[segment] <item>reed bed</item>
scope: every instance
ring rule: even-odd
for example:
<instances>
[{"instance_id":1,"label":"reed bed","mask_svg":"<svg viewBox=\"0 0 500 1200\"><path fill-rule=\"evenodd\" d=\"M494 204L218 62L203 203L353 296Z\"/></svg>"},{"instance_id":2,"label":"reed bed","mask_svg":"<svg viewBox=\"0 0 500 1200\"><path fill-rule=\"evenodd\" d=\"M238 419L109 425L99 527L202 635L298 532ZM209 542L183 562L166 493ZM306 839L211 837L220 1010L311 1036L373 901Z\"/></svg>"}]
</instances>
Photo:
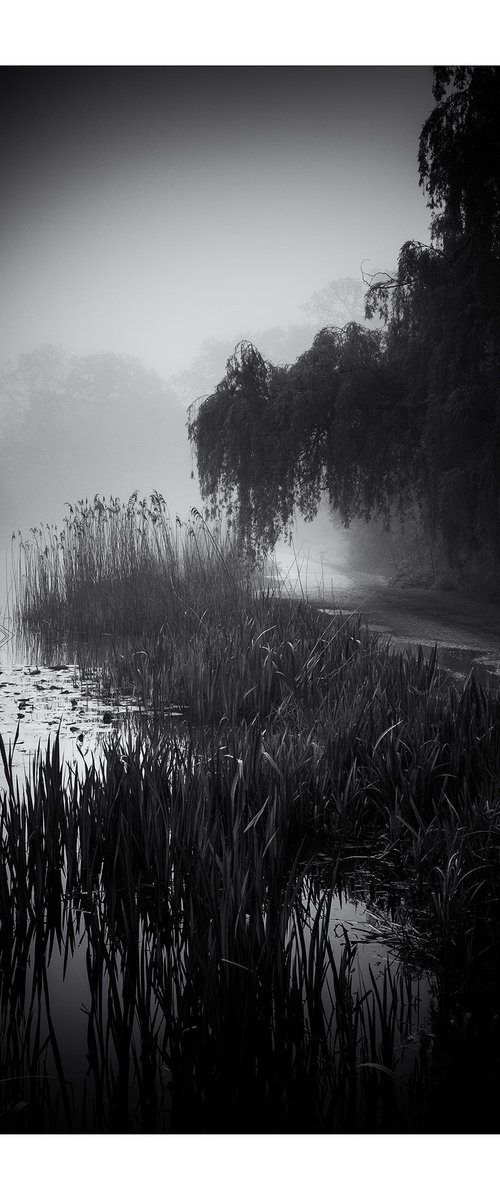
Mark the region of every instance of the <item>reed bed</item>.
<instances>
[{"instance_id":1,"label":"reed bed","mask_svg":"<svg viewBox=\"0 0 500 1200\"><path fill-rule=\"evenodd\" d=\"M213 769L219 774L219 802L206 785L206 770L197 747L174 742L153 754L139 741L109 746L105 764L89 769L86 780L63 785L58 738L35 763L22 796L9 771L9 752L3 747L11 794L2 807L2 858L6 887L2 892L2 941L3 985L0 996L1 1087L3 1091L2 1129L111 1131L311 1131L404 1126L415 1105L404 1080L404 1047L415 1035L415 986L402 964L386 968L386 1008L379 1009L372 989L355 988L355 948L332 931L330 909L336 875L331 869L328 892L316 885L308 863L287 841L278 803L255 813L252 798L241 804L234 788L234 764L215 744ZM77 1092L59 1046L49 987L50 960L58 957L63 975L77 954L84 959L88 1001L86 1093ZM372 1078L378 1064L387 1080L382 1103ZM404 997L396 1013L395 993Z\"/></svg>"},{"instance_id":2,"label":"reed bed","mask_svg":"<svg viewBox=\"0 0 500 1200\"><path fill-rule=\"evenodd\" d=\"M195 508L189 522L171 521L163 496L157 492L141 499L135 491L127 502L96 495L93 501L81 500L69 508L61 529L52 524L31 529L28 539L20 535L15 545L12 569L14 622L19 630L44 632L53 639L75 633L79 639L159 633L167 619L173 633L188 618L199 620L202 613L224 613L242 606L252 588L252 564L242 556L235 538L219 527L210 527Z\"/></svg>"},{"instance_id":3,"label":"reed bed","mask_svg":"<svg viewBox=\"0 0 500 1200\"><path fill-rule=\"evenodd\" d=\"M442 894L429 863L419 973L405 965L405 953L391 954L378 979L358 980L355 944L330 921L330 906L343 869L324 836L315 857L310 844L310 822L317 828L316 809L289 823L290 800L255 728L240 732L241 741L192 743L171 733L159 747L145 746L142 738L107 745L105 761L71 784L64 780L58 739L37 759L24 789L14 782L9 751L3 746L8 787L2 802L2 909L1 1084L7 1091L2 1112L3 1128L59 1129L171 1131L377 1131L477 1129L478 1114L491 1123L477 1104L477 1082L495 1083L498 1073L498 1041L491 1012L488 1026L471 990L486 978L476 971L476 953L484 958L489 944L454 946L452 912L432 922L432 902ZM74 1082L59 1050L48 981L51 957L67 963L84 954L87 1002L87 1097L74 1096ZM464 935L477 920L494 921L496 884L491 877L480 908L473 887L447 891L459 905ZM434 1024L418 1019L418 982L441 939L457 955L454 963L437 954L433 966ZM365 845L358 857L377 867L377 854ZM464 964L468 969L467 994L462 996ZM476 1056L478 1038L487 1057ZM468 1090L474 1084L474 1110Z\"/></svg>"},{"instance_id":4,"label":"reed bed","mask_svg":"<svg viewBox=\"0 0 500 1200\"><path fill-rule=\"evenodd\" d=\"M98 667L82 659L82 670L99 670L103 688L135 692L142 702L143 722L125 738L110 739L99 762L69 778L64 774L58 739L38 754L22 789L13 774L13 749L0 742L6 785L0 803L0 899L2 972L0 992L0 1120L6 1128L224 1132L360 1131L497 1132L497 1117L486 1099L500 1082L499 1012L500 696L482 689L472 676L460 692L423 653L394 654L352 619L330 618L311 606L262 589L262 578L240 564L234 542L222 543L199 519L181 552L181 537L152 607L138 584L129 629L122 618ZM87 1094L73 1096L51 1014L50 963L70 972L73 960L81 962L87 997ZM375 904L385 959L379 971L360 974L358 947L331 917L334 896L348 888ZM59 635L78 628L88 560L73 608L67 586L48 586L43 606L35 568L18 597L20 620L38 630L47 613ZM155 544L155 504L130 515L127 505L88 521L107 525L99 579L111 581L131 526L137 551L149 521L148 545ZM97 638L108 628L107 602L84 629ZM396 906L380 902L388 883L401 894ZM146 626L134 625L141 610Z\"/></svg>"}]
</instances>

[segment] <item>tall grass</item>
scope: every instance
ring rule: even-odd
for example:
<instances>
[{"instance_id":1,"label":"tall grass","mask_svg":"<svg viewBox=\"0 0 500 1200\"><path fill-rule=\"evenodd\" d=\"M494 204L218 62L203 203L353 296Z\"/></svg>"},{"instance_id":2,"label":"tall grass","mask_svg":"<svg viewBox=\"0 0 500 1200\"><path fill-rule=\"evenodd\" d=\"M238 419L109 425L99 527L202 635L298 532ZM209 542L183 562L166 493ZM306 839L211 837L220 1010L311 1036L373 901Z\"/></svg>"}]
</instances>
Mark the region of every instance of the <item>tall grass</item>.
<instances>
[{"instance_id":1,"label":"tall grass","mask_svg":"<svg viewBox=\"0 0 500 1200\"><path fill-rule=\"evenodd\" d=\"M272 763L257 731L241 730L239 740L193 742L172 732L159 746L145 745L141 738L109 744L104 761L69 783L63 778L58 741L37 757L23 791L9 771L9 752L2 743L10 788L1 805L3 1016L0 1026L1 1080L9 1092L3 1128L16 1127L17 1117L61 1128L221 1131L392 1130L449 1128L476 1128L478 1080L498 1081L498 1050L487 975L497 969L496 872L485 864L481 907L474 888L448 893L466 924L456 927L452 912L433 920L439 853L429 865L420 910L420 957L433 969L436 1023L418 1018L418 978L399 944L380 975L359 979L356 947L330 917L332 898L347 868L324 835L311 844L311 829L318 831L314 808L293 813L292 775ZM49 966L54 955L67 962L84 952L88 985L88 1090L96 1107L81 1114L50 1017ZM376 871L378 839L368 850L369 819L359 856ZM474 945L469 934L481 920L489 924L489 937ZM30 1094L34 1076L45 1085L45 1099ZM457 928L469 936L468 946L456 945ZM469 970L468 995L462 995L464 963ZM23 964L34 962L30 990ZM440 957L440 945L449 947L449 960ZM478 1044L488 1057L470 1055ZM487 971L476 971L478 953ZM482 987L481 1005L472 990ZM467 1091L474 1085L474 1108Z\"/></svg>"},{"instance_id":2,"label":"tall grass","mask_svg":"<svg viewBox=\"0 0 500 1200\"><path fill-rule=\"evenodd\" d=\"M136 692L145 717L137 733L108 743L101 761L65 780L58 739L35 759L23 789L15 779L10 749L0 740L6 786L0 805L0 900L4 970L1 995L0 1082L10 1080L2 1121L11 1128L24 1121L68 1128L218 1131L422 1130L487 1131L497 1119L477 1097L500 1083L499 1021L500 697L469 679L460 692L440 673L435 656L392 653L352 618L335 617L265 590L239 559L235 542L222 540L197 517L189 530L171 532L160 497L146 506L135 497L126 505L78 508L56 540L22 545L17 601L21 625L111 640L101 674L102 686ZM76 1112L50 1014L49 963L57 954L68 964L84 947L88 991L88 1050L94 1114ZM402 889L406 904L380 918L390 955L379 976L359 977L356 945L330 920L335 889L351 886L374 898L388 882ZM433 1021L419 1019L418 973L436 1005ZM18 983L32 954L34 965L30 995ZM33 1095L19 1080L32 1079Z\"/></svg>"},{"instance_id":3,"label":"tall grass","mask_svg":"<svg viewBox=\"0 0 500 1200\"><path fill-rule=\"evenodd\" d=\"M378 1128L381 1118L374 1106L372 1074L377 1063L390 1078L388 1104L394 1128L404 1127L411 1099L398 1072L402 1025L413 1034L411 989L399 1011L399 1028L374 1002L372 990L355 988L355 949L333 929L329 916L336 871L330 871L330 889L317 888L300 851L291 847L277 802L256 812L253 797L236 798L234 763L214 744L218 791L207 787L207 771L196 746L174 741L153 753L139 741L109 746L105 765L89 768L86 779L63 787L58 740L35 763L24 795L12 784L2 806L2 861L8 885L2 899L3 982L0 1013L1 1088L8 1094L1 1114L2 1128L71 1129L109 1130L275 1131ZM81 1113L82 1096L59 1050L48 981L51 959L58 955L65 965L77 954L84 955L89 994L87 1092L93 1102ZM389 972L389 989L397 988L404 967Z\"/></svg>"},{"instance_id":4,"label":"tall grass","mask_svg":"<svg viewBox=\"0 0 500 1200\"><path fill-rule=\"evenodd\" d=\"M49 630L53 636L75 633L79 638L159 633L167 621L172 631L186 620L195 624L214 611L221 615L242 605L251 590L251 565L240 556L235 538L218 527L212 529L195 509L186 526L177 518L172 524L163 497L157 492L141 500L135 492L125 504L117 498L82 500L70 507L61 529L53 525L30 529L30 537L17 540L13 568L14 621L20 629Z\"/></svg>"}]
</instances>

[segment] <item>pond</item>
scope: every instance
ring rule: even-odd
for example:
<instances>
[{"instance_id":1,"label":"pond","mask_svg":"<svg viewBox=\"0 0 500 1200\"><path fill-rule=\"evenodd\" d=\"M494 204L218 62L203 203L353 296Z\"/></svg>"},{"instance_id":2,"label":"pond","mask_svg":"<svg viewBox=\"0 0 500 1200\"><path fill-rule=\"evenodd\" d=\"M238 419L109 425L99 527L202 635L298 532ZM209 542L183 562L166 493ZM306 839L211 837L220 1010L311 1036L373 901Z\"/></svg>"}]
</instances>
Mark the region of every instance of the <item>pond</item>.
<instances>
[{"instance_id":1,"label":"pond","mask_svg":"<svg viewBox=\"0 0 500 1200\"><path fill-rule=\"evenodd\" d=\"M13 762L16 775L21 779L34 753L58 732L61 748L66 762L77 766L97 752L100 743L110 731L121 728L135 709L125 697L113 697L113 702L103 695L96 675L83 675L74 651L63 644L50 653L44 653L37 644L7 636L0 648L0 732L6 746L16 741ZM3 769L0 765L0 787L6 782Z\"/></svg>"},{"instance_id":2,"label":"pond","mask_svg":"<svg viewBox=\"0 0 500 1200\"><path fill-rule=\"evenodd\" d=\"M93 1133L97 1132L166 1133L193 1129L177 1113L185 1081L176 1070L172 1030L182 1019L182 1002L175 1013L165 1003L158 963L158 942L154 931L140 921L138 958L134 959L126 942L115 940L107 927L104 903L95 895L76 898L63 906L57 926L28 927L24 939L17 938L12 963L15 987L2 989L0 1004L0 1045L2 1049L2 1077L0 1081L0 1132ZM338 1088L349 1093L353 1124L368 1118L371 1129L403 1128L412 1117L412 1088L423 1054L432 1042L436 984L431 973L401 960L394 948L395 922L380 910L375 914L339 889L329 894L326 932L330 954L324 970L321 998L312 1003L306 978L301 987L308 1037L313 1036L318 1004L332 1062L322 1072L322 1110L327 1129L330 1110L338 1105ZM292 914L289 931L290 971L301 973L301 957L311 955L311 940L319 905L311 897L310 881L304 880L302 898L309 914L297 941L298 910ZM356 1055L356 1064L347 1071L349 1047ZM256 1071L273 1070L265 1061L256 1063ZM237 964L228 963L220 968L231 974ZM189 1030L183 1025L182 1036L186 1041ZM286 1092L286 1073L280 1083Z\"/></svg>"},{"instance_id":3,"label":"pond","mask_svg":"<svg viewBox=\"0 0 500 1200\"><path fill-rule=\"evenodd\" d=\"M66 863L57 882L47 872L43 915L32 916L9 937L4 929L0 946L0 1131L93 1132L269 1131L321 1129L401 1131L420 1128L423 1102L420 1094L433 1053L439 997L439 963L419 948L419 934L414 925L414 900L388 869L376 875L354 847L352 872L345 861L342 883L329 868L298 867L299 890L275 914L272 901L264 902L260 924L276 922L276 952L270 967L272 984L265 983L265 971L214 951L212 935L221 913L208 918L199 897L178 897L179 924L164 915L160 886L148 896L140 887L123 901L98 878L87 888L65 890ZM50 650L9 636L3 642L0 663L0 731L6 745L15 743L13 766L19 787L36 751L57 734L68 772L82 779L83 796L91 765L99 762L110 733L128 731L142 710L137 696L106 693L98 667L89 668L87 648L64 643ZM441 646L441 662L461 680L469 672L471 647ZM246 988L254 989L258 1031L251 1025L231 1029L231 1010L250 1012ZM253 932L238 909L242 942L253 962ZM185 917L192 902L199 913L186 933ZM266 962L265 939L259 952L257 931L256 963ZM234 1108L245 1126L230 1125ZM222 1013L211 1002L221 989ZM146 806L147 789L141 785L142 803ZM307 1098L314 1079L314 1103ZM9 884L8 862L2 879Z\"/></svg>"},{"instance_id":4,"label":"pond","mask_svg":"<svg viewBox=\"0 0 500 1200\"><path fill-rule=\"evenodd\" d=\"M330 564L310 562L307 576L301 579L296 561L282 553L278 564L282 578L293 594L300 596L305 585L313 603L330 594L334 603L320 605L328 614L360 612L368 627L378 635L382 644L389 642L395 651L422 646L426 657L438 646L438 662L460 686L473 668L478 682L496 689L500 682L500 605L446 592L391 588L383 577L358 572L349 574ZM0 649L0 730L5 742L13 741L19 724L19 733L13 765L20 772L41 743L58 730L66 759L77 764L93 755L107 734L122 727L141 707L131 695L104 695L97 669L82 670L82 664L91 659L97 663L100 653L83 645L62 643L50 652L39 643L14 637L6 624ZM103 645L100 656L105 659L107 649ZM0 766L0 783L4 777Z\"/></svg>"}]
</instances>

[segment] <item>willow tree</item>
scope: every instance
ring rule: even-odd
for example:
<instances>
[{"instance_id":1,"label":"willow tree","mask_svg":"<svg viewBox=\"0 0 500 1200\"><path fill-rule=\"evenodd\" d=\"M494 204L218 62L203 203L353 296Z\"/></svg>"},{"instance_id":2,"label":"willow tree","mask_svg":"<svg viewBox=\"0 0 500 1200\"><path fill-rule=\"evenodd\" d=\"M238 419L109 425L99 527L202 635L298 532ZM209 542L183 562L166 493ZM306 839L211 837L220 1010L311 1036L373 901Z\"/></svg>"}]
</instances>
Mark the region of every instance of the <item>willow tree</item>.
<instances>
[{"instance_id":1,"label":"willow tree","mask_svg":"<svg viewBox=\"0 0 500 1200\"><path fill-rule=\"evenodd\" d=\"M323 495L347 525L352 518L405 513L417 506L428 529L455 565L478 558L500 565L500 157L497 152L500 123L500 68L435 68L434 79L435 106L422 131L418 151L419 176L431 210L430 245L409 241L401 248L396 275L368 280L366 315L381 317L386 327L372 331L350 322L344 329L324 328L292 367L279 368L266 361L253 346L243 343L228 362L226 373L214 392L190 412L189 435L195 446L202 493L210 505L223 504L233 512L245 537L268 546L288 527L295 511L313 517Z\"/></svg>"},{"instance_id":2,"label":"willow tree","mask_svg":"<svg viewBox=\"0 0 500 1200\"><path fill-rule=\"evenodd\" d=\"M451 560L468 562L477 557L500 564L500 157L498 153L500 121L500 69L496 67L436 68L433 88L436 104L421 133L418 158L420 181L426 192L432 215L430 246L410 241L402 247L396 276L373 282L368 297L368 313L379 311L387 321L387 354L394 363L399 362L404 373L406 406L420 459L421 488L426 520L442 541Z\"/></svg>"},{"instance_id":3,"label":"willow tree","mask_svg":"<svg viewBox=\"0 0 500 1200\"><path fill-rule=\"evenodd\" d=\"M212 513L222 506L235 522L247 544L264 548L273 546L279 534L288 531L296 511L311 520L324 497L347 525L354 517L388 514L392 507L407 508L414 496L415 486L404 407L399 404L400 389L397 377L385 353L385 336L352 323L342 329L328 327L319 332L310 348L290 367L277 367L265 359L251 343L240 344L228 362L225 374L213 393L192 407L188 426L189 436L195 447L201 492Z\"/></svg>"}]
</instances>

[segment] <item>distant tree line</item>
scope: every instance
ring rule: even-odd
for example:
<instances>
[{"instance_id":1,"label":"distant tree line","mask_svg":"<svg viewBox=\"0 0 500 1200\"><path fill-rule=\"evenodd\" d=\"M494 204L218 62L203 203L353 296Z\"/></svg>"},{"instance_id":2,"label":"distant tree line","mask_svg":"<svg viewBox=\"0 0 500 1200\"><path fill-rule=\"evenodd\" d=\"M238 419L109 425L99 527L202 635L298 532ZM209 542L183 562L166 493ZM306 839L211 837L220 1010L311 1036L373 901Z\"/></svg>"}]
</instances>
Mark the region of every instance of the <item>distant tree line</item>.
<instances>
[{"instance_id":1,"label":"distant tree line","mask_svg":"<svg viewBox=\"0 0 500 1200\"><path fill-rule=\"evenodd\" d=\"M432 213L429 246L411 240L401 248L396 272L367 278L366 315L379 321L373 330L352 320L343 327L326 326L291 367L274 366L251 343L241 343L230 358L224 376L211 395L191 408L188 431L195 448L201 491L209 507L224 506L249 544L269 548L289 526L296 511L313 518L323 497L347 525L352 519L382 517L387 523L411 513L458 572L473 563L486 573L500 568L500 67L439 68L434 69L433 90L435 106L422 130L418 150L418 173Z\"/></svg>"},{"instance_id":2,"label":"distant tree line","mask_svg":"<svg viewBox=\"0 0 500 1200\"><path fill-rule=\"evenodd\" d=\"M61 521L65 504L96 493L127 496L136 488L146 493L158 488L172 505L188 504L193 491L192 504L199 498L189 483L190 458L185 431L185 412L173 390L157 375L137 359L107 352L70 357L58 346L43 345L0 367L0 542L20 527L23 532L42 521Z\"/></svg>"}]
</instances>

